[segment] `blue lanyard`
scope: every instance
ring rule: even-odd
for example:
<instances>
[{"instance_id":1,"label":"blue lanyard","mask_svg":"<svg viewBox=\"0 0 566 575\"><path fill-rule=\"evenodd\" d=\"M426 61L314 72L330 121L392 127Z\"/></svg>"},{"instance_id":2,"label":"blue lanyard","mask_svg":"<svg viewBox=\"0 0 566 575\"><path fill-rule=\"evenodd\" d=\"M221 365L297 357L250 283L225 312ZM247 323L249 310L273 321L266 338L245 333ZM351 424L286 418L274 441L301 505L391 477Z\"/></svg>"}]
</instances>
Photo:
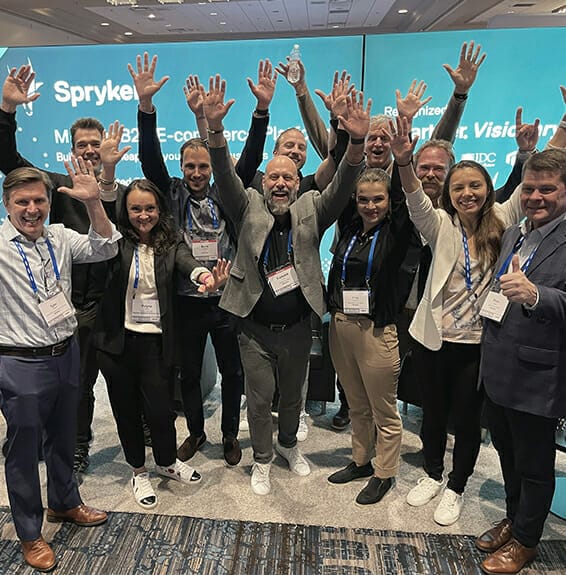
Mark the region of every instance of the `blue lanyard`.
<instances>
[{"instance_id":1,"label":"blue lanyard","mask_svg":"<svg viewBox=\"0 0 566 575\"><path fill-rule=\"evenodd\" d=\"M265 246L265 252L263 262L264 268L267 273L268 259L270 248L270 244L271 236L269 235L266 241ZM292 231L293 230L289 229L287 247L288 261L291 262L292 244Z\"/></svg>"},{"instance_id":2,"label":"blue lanyard","mask_svg":"<svg viewBox=\"0 0 566 575\"><path fill-rule=\"evenodd\" d=\"M513 257L520 249L527 235L521 235L516 242L512 249L512 250L505 260L495 277L495 281L499 281L502 275L506 274ZM538 249L537 245L531 252L526 260L520 268L523 273L526 273Z\"/></svg>"},{"instance_id":3,"label":"blue lanyard","mask_svg":"<svg viewBox=\"0 0 566 575\"><path fill-rule=\"evenodd\" d=\"M370 280L376 244L382 225L381 223L376 230L373 237L367 262L365 279L367 288L370 289L369 280ZM346 281L346 266L347 262L355 243L359 235L357 232L351 239L344 255L341 276L342 285L344 286Z\"/></svg>"},{"instance_id":4,"label":"blue lanyard","mask_svg":"<svg viewBox=\"0 0 566 575\"><path fill-rule=\"evenodd\" d=\"M219 223L215 208L214 203L211 198L207 196L207 203L208 203L212 220L213 229L219 229ZM187 224L189 231L192 231L193 224L193 220L191 210L191 202L190 197L187 202Z\"/></svg>"},{"instance_id":5,"label":"blue lanyard","mask_svg":"<svg viewBox=\"0 0 566 575\"><path fill-rule=\"evenodd\" d=\"M14 238L14 242L22 259L27 273L29 282L33 292L39 301L39 292L27 257L19 241ZM54 251L50 241L47 237L45 240L50 256L57 282L60 282L60 275Z\"/></svg>"},{"instance_id":6,"label":"blue lanyard","mask_svg":"<svg viewBox=\"0 0 566 575\"><path fill-rule=\"evenodd\" d=\"M134 282L133 286L134 290L137 290L139 282L139 246L136 245L135 250L135 269Z\"/></svg>"},{"instance_id":7,"label":"blue lanyard","mask_svg":"<svg viewBox=\"0 0 566 575\"><path fill-rule=\"evenodd\" d=\"M465 279L466 289L471 292L472 289L471 266L469 248L467 238L463 225L461 223L462 239L464 252L465 264Z\"/></svg>"}]
</instances>

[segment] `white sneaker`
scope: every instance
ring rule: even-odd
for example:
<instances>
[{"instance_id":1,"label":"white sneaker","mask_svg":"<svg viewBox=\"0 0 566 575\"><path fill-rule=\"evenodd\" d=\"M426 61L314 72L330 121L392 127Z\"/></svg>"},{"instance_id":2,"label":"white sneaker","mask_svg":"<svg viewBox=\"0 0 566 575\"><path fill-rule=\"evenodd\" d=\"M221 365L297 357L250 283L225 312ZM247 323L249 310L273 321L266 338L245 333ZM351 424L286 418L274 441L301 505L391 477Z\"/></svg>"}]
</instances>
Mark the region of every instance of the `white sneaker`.
<instances>
[{"instance_id":1,"label":"white sneaker","mask_svg":"<svg viewBox=\"0 0 566 575\"><path fill-rule=\"evenodd\" d=\"M149 479L149 473L146 471L132 477L132 485L133 493L137 503L143 508L150 509L157 506L157 498Z\"/></svg>"},{"instance_id":2,"label":"white sneaker","mask_svg":"<svg viewBox=\"0 0 566 575\"><path fill-rule=\"evenodd\" d=\"M302 442L306 440L308 436L307 415L306 411L301 411L299 419L299 424L296 436L298 442Z\"/></svg>"},{"instance_id":3,"label":"white sneaker","mask_svg":"<svg viewBox=\"0 0 566 575\"><path fill-rule=\"evenodd\" d=\"M156 465L156 472L161 475L181 482L188 485L197 483L201 481L201 475L190 466L176 458L175 462L172 466L164 467Z\"/></svg>"},{"instance_id":4,"label":"white sneaker","mask_svg":"<svg viewBox=\"0 0 566 575\"><path fill-rule=\"evenodd\" d=\"M253 492L258 495L266 495L270 492L271 488L269 475L270 471L271 463L261 464L263 463L254 462L252 466L251 483L251 487Z\"/></svg>"},{"instance_id":5,"label":"white sneaker","mask_svg":"<svg viewBox=\"0 0 566 575\"><path fill-rule=\"evenodd\" d=\"M441 492L444 483L443 480L438 481L428 476L426 476L419 479L416 486L409 491L406 498L406 501L409 505L418 507L426 504L429 502Z\"/></svg>"},{"instance_id":6,"label":"white sneaker","mask_svg":"<svg viewBox=\"0 0 566 575\"><path fill-rule=\"evenodd\" d=\"M280 445L277 441L275 448L278 453L288 462L290 470L294 473L300 476L306 476L310 474L311 470L308 462L304 456L300 452L297 446L287 448Z\"/></svg>"},{"instance_id":7,"label":"white sneaker","mask_svg":"<svg viewBox=\"0 0 566 575\"><path fill-rule=\"evenodd\" d=\"M451 525L459 519L463 505L463 495L457 493L451 489L447 488L444 492L441 500L434 513L434 520L439 524L445 526Z\"/></svg>"}]
</instances>

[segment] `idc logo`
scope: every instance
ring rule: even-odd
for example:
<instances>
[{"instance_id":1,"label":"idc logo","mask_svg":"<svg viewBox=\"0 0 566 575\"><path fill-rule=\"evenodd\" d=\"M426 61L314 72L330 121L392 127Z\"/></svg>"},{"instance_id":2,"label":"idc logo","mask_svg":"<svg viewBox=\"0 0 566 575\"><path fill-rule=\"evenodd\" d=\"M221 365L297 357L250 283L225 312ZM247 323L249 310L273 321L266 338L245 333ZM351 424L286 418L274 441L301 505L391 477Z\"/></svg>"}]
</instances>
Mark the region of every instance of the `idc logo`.
<instances>
[{"instance_id":1,"label":"idc logo","mask_svg":"<svg viewBox=\"0 0 566 575\"><path fill-rule=\"evenodd\" d=\"M461 159L474 161L482 165L487 168L493 167L496 165L497 155L495 152L477 152L475 153L466 153L462 154Z\"/></svg>"}]
</instances>

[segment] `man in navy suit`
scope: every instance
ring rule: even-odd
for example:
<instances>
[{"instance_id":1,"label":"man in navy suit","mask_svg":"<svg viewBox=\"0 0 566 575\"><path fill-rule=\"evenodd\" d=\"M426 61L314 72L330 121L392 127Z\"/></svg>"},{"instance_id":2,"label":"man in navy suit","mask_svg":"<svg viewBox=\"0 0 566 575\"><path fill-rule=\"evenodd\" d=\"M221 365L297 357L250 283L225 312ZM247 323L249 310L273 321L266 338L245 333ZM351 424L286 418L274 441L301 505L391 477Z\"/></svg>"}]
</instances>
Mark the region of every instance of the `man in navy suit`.
<instances>
[{"instance_id":1,"label":"man in navy suit","mask_svg":"<svg viewBox=\"0 0 566 575\"><path fill-rule=\"evenodd\" d=\"M482 308L482 315L486 318L482 340L482 357L480 379L485 388L489 425L494 445L499 455L506 493L506 518L475 540L479 549L491 553L481 564L485 573L517 573L534 558L554 494L555 434L558 418L566 415L566 151L551 149L533 155L525 164L522 183L521 204L526 218L519 224L507 230L503 236L501 254L496 266L494 286Z\"/></svg>"}]
</instances>

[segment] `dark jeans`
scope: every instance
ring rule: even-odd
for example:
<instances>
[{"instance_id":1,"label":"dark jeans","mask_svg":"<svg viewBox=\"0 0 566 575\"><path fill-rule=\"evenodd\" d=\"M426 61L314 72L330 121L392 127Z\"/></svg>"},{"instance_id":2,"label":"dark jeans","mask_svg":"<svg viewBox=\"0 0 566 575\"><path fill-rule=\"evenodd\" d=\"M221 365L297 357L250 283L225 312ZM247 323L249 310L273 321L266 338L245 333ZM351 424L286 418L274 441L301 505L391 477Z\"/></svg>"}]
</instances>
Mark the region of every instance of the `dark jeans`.
<instances>
[{"instance_id":1,"label":"dark jeans","mask_svg":"<svg viewBox=\"0 0 566 575\"><path fill-rule=\"evenodd\" d=\"M415 370L420 380L423 403L423 412L422 435L425 470L429 476L437 480L442 479L444 468L444 460L447 438L447 429L450 413L454 422L454 442L452 471L448 475L448 487L457 493L463 493L468 479L473 472L481 444L481 434L480 419L483 400L483 391L478 389L478 376L480 356L480 345L443 342L441 349L437 351L432 351L416 343L414 351Z\"/></svg>"},{"instance_id":2,"label":"dark jeans","mask_svg":"<svg viewBox=\"0 0 566 575\"><path fill-rule=\"evenodd\" d=\"M88 445L92 440L92 425L95 399L94 394L94 387L99 371L97 360L96 351L93 345L93 333L98 305L93 303L89 308L77 309L78 332L77 330L80 352L80 387L77 411L77 447L88 449Z\"/></svg>"},{"instance_id":3,"label":"dark jeans","mask_svg":"<svg viewBox=\"0 0 566 575\"><path fill-rule=\"evenodd\" d=\"M283 331L276 332L249 319L242 320L239 338L241 354L246 377L246 392L249 424L254 460L260 463L270 463L273 453L271 407L276 384L279 390L278 440L283 447L295 447L302 401L302 392L312 339L309 319L307 318Z\"/></svg>"},{"instance_id":4,"label":"dark jeans","mask_svg":"<svg viewBox=\"0 0 566 575\"><path fill-rule=\"evenodd\" d=\"M192 435L201 436L204 432L204 413L201 386L201 373L207 337L210 334L216 357L217 364L221 375L222 413L221 429L223 437L236 438L238 433L241 396L243 392L243 375L238 344L237 333L238 320L235 316L218 307L219 298L203 298L180 296L178 300L179 321L178 325L181 342L181 372L180 383L183 406L188 428Z\"/></svg>"},{"instance_id":5,"label":"dark jeans","mask_svg":"<svg viewBox=\"0 0 566 575\"><path fill-rule=\"evenodd\" d=\"M137 469L145 465L145 450L142 413L150 429L154 459L157 465L168 466L176 461L176 437L170 371L163 363L162 352L162 339L160 334L139 334L132 332L126 332L123 354L118 356L99 351L98 357L101 370L106 380L110 402L117 427L119 438L128 464Z\"/></svg>"},{"instance_id":6,"label":"dark jeans","mask_svg":"<svg viewBox=\"0 0 566 575\"><path fill-rule=\"evenodd\" d=\"M555 432L558 419L539 416L498 405L486 398L487 413L492 440L499 456L505 487L507 517L513 521L513 536L522 544L528 547L535 547L540 540L553 498L555 485Z\"/></svg>"}]
</instances>

